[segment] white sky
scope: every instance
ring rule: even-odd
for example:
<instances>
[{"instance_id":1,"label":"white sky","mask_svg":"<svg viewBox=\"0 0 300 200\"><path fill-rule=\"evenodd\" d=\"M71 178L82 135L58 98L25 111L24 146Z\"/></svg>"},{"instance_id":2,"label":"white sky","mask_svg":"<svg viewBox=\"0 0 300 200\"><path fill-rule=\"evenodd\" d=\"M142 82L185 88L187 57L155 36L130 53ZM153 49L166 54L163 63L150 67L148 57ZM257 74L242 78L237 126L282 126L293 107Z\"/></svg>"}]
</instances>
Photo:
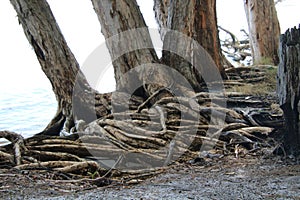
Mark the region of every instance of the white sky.
<instances>
[{"instance_id":1,"label":"white sky","mask_svg":"<svg viewBox=\"0 0 300 200\"><path fill-rule=\"evenodd\" d=\"M24 35L23 31L17 20L16 14L10 4L9 0L0 0L0 25L2 28L0 38L0 53L1 57L0 68L0 95L2 89L10 89L30 87L50 87L50 85L40 68L39 64L32 49ZM79 63L82 64L90 53L98 46L104 42L97 17L92 8L91 1L75 0L48 0L61 29L71 49L75 55ZM218 10L218 21L221 26L237 34L241 28L247 29L243 5L243 0L217 0ZM300 22L300 0L286 0L277 6L278 15L281 25L282 33L289 27L297 26ZM138 0L141 9L148 26L152 28L156 28L156 24L152 8L153 0ZM111 71L110 76L112 77Z\"/></svg>"}]
</instances>

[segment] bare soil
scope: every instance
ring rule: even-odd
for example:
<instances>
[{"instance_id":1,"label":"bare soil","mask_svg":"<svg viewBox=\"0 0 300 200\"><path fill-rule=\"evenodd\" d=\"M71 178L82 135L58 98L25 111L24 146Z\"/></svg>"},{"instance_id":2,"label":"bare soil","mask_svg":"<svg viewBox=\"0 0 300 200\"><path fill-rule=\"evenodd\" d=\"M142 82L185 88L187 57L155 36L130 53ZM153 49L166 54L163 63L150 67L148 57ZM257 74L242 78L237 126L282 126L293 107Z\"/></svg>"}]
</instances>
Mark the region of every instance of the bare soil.
<instances>
[{"instance_id":1,"label":"bare soil","mask_svg":"<svg viewBox=\"0 0 300 200\"><path fill-rule=\"evenodd\" d=\"M194 164L186 163L168 168L164 172L146 180L141 182L138 180L124 180L124 183L101 180L103 185L108 184L108 186L98 187L93 183L87 181L61 180L56 180L63 175L52 171L34 170L18 171L11 169L1 169L0 172L1 181L0 186L0 199L106 199L207 199L300 199L300 167L299 162L292 162L276 157L266 159L259 157L236 158L229 156L216 160L208 159ZM131 184L136 182L140 182L137 184Z\"/></svg>"}]
</instances>

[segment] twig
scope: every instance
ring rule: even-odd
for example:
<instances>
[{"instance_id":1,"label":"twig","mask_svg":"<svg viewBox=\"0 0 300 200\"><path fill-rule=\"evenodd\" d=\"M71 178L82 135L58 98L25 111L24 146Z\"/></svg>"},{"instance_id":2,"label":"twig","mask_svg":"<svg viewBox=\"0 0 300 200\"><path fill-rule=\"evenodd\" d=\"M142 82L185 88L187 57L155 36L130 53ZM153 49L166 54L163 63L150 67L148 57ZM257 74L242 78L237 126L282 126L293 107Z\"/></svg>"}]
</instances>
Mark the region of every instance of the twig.
<instances>
[{"instance_id":1,"label":"twig","mask_svg":"<svg viewBox=\"0 0 300 200\"><path fill-rule=\"evenodd\" d=\"M114 168L115 170L115 168L117 165L118 164L121 162L124 157L123 153L122 155L120 155L118 159L110 169L102 176L101 177L101 178L105 178Z\"/></svg>"}]
</instances>

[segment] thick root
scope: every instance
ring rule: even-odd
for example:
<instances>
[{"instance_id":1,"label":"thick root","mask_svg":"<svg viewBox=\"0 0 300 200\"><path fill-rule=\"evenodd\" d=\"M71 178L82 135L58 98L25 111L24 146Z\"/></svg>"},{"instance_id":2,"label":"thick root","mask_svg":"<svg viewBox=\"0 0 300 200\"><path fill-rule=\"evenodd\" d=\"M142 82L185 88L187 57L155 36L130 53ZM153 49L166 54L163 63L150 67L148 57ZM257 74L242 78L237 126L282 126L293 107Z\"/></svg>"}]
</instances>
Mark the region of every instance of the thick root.
<instances>
[{"instance_id":1,"label":"thick root","mask_svg":"<svg viewBox=\"0 0 300 200\"><path fill-rule=\"evenodd\" d=\"M242 153L252 152L260 148L268 148L274 146L270 138L275 127L261 126L261 124L269 124L274 118L259 116L259 112L247 112L243 107L251 107L252 111L266 108L266 103L258 101L244 99L242 94L234 93L225 94L225 100L231 104L242 105L241 110L222 107L222 95L203 92L195 95L192 101L189 97L170 97L160 98L156 103L152 100L161 94L157 92L142 103L137 99L128 110L125 109L121 112L109 114L81 127L79 132L63 137L38 135L24 140L20 135L6 131L0 132L0 136L9 139L13 144L13 152L10 145L0 149L0 160L16 164L15 169L50 169L65 173L89 176L97 174L99 178L112 177L119 179L126 177L131 180L138 176L145 177L163 169L169 164L189 160L199 156L199 151L216 151L220 154L232 154L240 157ZM283 119L277 116L274 120ZM122 101L117 105L122 107Z\"/></svg>"}]
</instances>

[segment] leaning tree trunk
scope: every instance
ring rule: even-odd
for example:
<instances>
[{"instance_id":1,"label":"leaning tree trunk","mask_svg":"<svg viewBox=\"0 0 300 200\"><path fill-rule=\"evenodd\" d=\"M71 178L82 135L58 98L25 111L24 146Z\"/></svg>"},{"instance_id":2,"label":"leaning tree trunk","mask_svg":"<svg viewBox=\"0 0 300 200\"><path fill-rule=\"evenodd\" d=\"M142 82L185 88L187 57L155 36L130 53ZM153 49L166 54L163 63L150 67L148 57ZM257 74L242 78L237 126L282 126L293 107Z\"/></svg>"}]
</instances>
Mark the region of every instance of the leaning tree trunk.
<instances>
[{"instance_id":1,"label":"leaning tree trunk","mask_svg":"<svg viewBox=\"0 0 300 200\"><path fill-rule=\"evenodd\" d=\"M294 28L282 35L280 39L280 47L279 51L280 57L280 62L278 72L278 94L281 106L283 110L286 121L286 130L285 134L284 143L285 147L289 154L293 154L298 155L300 154L300 28Z\"/></svg>"},{"instance_id":2,"label":"leaning tree trunk","mask_svg":"<svg viewBox=\"0 0 300 200\"><path fill-rule=\"evenodd\" d=\"M136 0L92 0L95 11L101 24L101 29L106 40L106 44L110 53L113 63L117 88L118 90L125 89L123 91L130 94L139 88L143 88L146 93L141 95L151 95L160 88L167 87L171 85L172 80L166 70L157 66L159 60L154 49L149 32L138 6Z\"/></svg>"},{"instance_id":3,"label":"leaning tree trunk","mask_svg":"<svg viewBox=\"0 0 300 200\"><path fill-rule=\"evenodd\" d=\"M274 0L245 0L244 6L247 18L250 36L250 42L252 51L253 61L255 63L259 63L268 62L276 65L279 63L278 52L279 40L280 32L280 28L276 10Z\"/></svg>"},{"instance_id":4,"label":"leaning tree trunk","mask_svg":"<svg viewBox=\"0 0 300 200\"><path fill-rule=\"evenodd\" d=\"M161 28L167 28L182 33L196 41L206 50L213 60L222 76L225 77L223 59L220 46L217 26L216 9L216 0L195 1L197 0L186 1L174 0L168 3L162 0L155 0L155 8L156 18ZM163 51L163 60L165 64L169 65L179 71L190 83L193 88L197 91L201 91L203 79L201 77L200 73L181 57L166 51ZM176 41L172 38L165 37L169 33L164 33L168 30L161 31L161 36L164 40L164 45L163 49L167 49L171 45L177 44L175 51L183 47L180 41ZM186 54L193 55L192 45L187 45ZM164 6L170 6L167 10ZM167 19L167 23L163 22ZM167 24L167 27L162 27L166 25ZM164 13L168 11L168 14Z\"/></svg>"},{"instance_id":5,"label":"leaning tree trunk","mask_svg":"<svg viewBox=\"0 0 300 200\"><path fill-rule=\"evenodd\" d=\"M26 36L33 48L43 71L50 81L58 103L58 109L56 115L46 128L42 133L43 134L57 135L61 130L69 132L70 128L74 126L74 119L82 119L86 121L90 121L96 118L94 109L95 101L95 93L90 87L81 71L80 72L79 66L73 54L69 48L59 28L48 4L45 0L11 0L11 2L18 15L18 18L24 30ZM102 109L105 115L107 110L106 108ZM74 105L76 105L76 109L72 109ZM101 115L100 111L97 115Z\"/></svg>"}]
</instances>

